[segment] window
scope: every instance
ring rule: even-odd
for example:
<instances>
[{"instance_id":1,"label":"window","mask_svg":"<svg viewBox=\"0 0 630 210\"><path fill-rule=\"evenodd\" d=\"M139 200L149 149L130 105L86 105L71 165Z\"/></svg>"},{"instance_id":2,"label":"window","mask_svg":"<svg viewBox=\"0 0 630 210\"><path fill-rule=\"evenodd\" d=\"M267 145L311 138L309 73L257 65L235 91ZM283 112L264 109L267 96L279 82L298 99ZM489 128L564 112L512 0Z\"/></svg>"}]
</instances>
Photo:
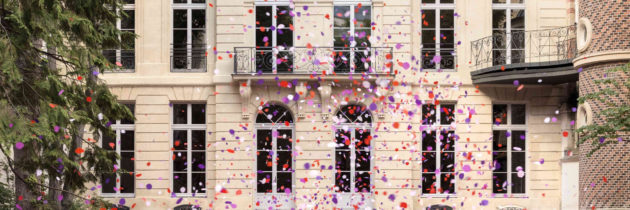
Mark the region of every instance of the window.
<instances>
[{"instance_id":1,"label":"window","mask_svg":"<svg viewBox=\"0 0 630 210\"><path fill-rule=\"evenodd\" d=\"M502 194L508 193L515 194L525 194L525 189L526 151L526 105L522 104L494 104L492 108L493 110L493 165L493 193Z\"/></svg>"},{"instance_id":2,"label":"window","mask_svg":"<svg viewBox=\"0 0 630 210\"><path fill-rule=\"evenodd\" d=\"M499 65L517 63L523 63L525 58L525 6L523 3L524 0L493 0L492 24L493 32L493 65Z\"/></svg>"},{"instance_id":3,"label":"window","mask_svg":"<svg viewBox=\"0 0 630 210\"><path fill-rule=\"evenodd\" d=\"M256 187L258 207L289 208L293 206L293 198L286 196L292 194L293 190L293 177L294 171L293 146L294 148L293 134L294 130L293 117L289 110L283 106L275 104L267 104L260 107L256 119L256 136L257 142L256 161L256 178L257 182Z\"/></svg>"},{"instance_id":4,"label":"window","mask_svg":"<svg viewBox=\"0 0 630 210\"><path fill-rule=\"evenodd\" d=\"M134 133L135 127L133 119L123 119L112 122L111 127L115 132L116 136L102 135L101 147L107 150L114 151L121 158L114 163L120 167L112 173L108 173L104 174L101 180L102 194L106 196L118 196L125 197L134 195L135 187L135 178L134 149L135 145ZM134 104L125 104L134 114L135 110Z\"/></svg>"},{"instance_id":5,"label":"window","mask_svg":"<svg viewBox=\"0 0 630 210\"><path fill-rule=\"evenodd\" d=\"M172 131L173 135L172 146L173 191L179 196L201 196L205 195L206 189L206 152L205 148L206 142L206 104L173 104L173 118Z\"/></svg>"},{"instance_id":6,"label":"window","mask_svg":"<svg viewBox=\"0 0 630 210\"><path fill-rule=\"evenodd\" d=\"M335 184L334 188L335 192L340 193L338 205L347 205L340 208L346 208L355 205L361 206L366 205L372 205L366 203L358 204L346 201L351 200L352 194L370 194L372 185L371 173L372 163L372 139L371 130L372 116L367 107L360 105L345 105L338 110L334 118L335 140L336 144L334 156L335 164ZM369 202L370 198L354 199L355 200L362 200L359 202Z\"/></svg>"},{"instance_id":7,"label":"window","mask_svg":"<svg viewBox=\"0 0 630 210\"><path fill-rule=\"evenodd\" d=\"M454 30L454 11L455 7L454 0L423 0L421 6L421 39L422 47L421 56L423 69L437 69L435 70L455 69L455 53Z\"/></svg>"},{"instance_id":8,"label":"window","mask_svg":"<svg viewBox=\"0 0 630 210\"><path fill-rule=\"evenodd\" d=\"M205 64L206 58L206 7L205 0L173 0L173 39L171 56L172 54L172 71L198 71L205 72L206 68Z\"/></svg>"},{"instance_id":9,"label":"window","mask_svg":"<svg viewBox=\"0 0 630 210\"><path fill-rule=\"evenodd\" d=\"M115 65L120 68L124 72L134 72L135 66L135 38L131 35L135 33L135 0L125 0L123 7L123 14L117 9L117 13L122 17L116 21L116 25L118 29L122 32L127 32L131 34L125 34L120 37L121 41L124 45L129 45L124 48L120 49L115 49L103 50L103 54L110 63Z\"/></svg>"},{"instance_id":10,"label":"window","mask_svg":"<svg viewBox=\"0 0 630 210\"><path fill-rule=\"evenodd\" d=\"M455 194L455 142L457 137L454 132L454 127L450 125L455 121L454 112L455 108L455 104L442 104L438 105L430 104L424 104L422 107L422 124L425 130L422 133L422 194Z\"/></svg>"},{"instance_id":11,"label":"window","mask_svg":"<svg viewBox=\"0 0 630 210\"><path fill-rule=\"evenodd\" d=\"M369 39L371 35L371 30L372 24L371 20L372 12L370 1L335 1L334 12L334 67L335 72L349 73L360 72L365 72L371 70L371 58L372 54L370 48L371 45Z\"/></svg>"},{"instance_id":12,"label":"window","mask_svg":"<svg viewBox=\"0 0 630 210\"><path fill-rule=\"evenodd\" d=\"M445 205L432 205L428 207L427 206L426 210L453 210L453 207Z\"/></svg>"},{"instance_id":13,"label":"window","mask_svg":"<svg viewBox=\"0 0 630 210\"><path fill-rule=\"evenodd\" d=\"M270 3L265 1L256 4L256 64L257 71L278 73L276 72L289 72L293 70L293 55L292 51L293 45L293 11L289 6L289 2L276 2Z\"/></svg>"},{"instance_id":14,"label":"window","mask_svg":"<svg viewBox=\"0 0 630 210\"><path fill-rule=\"evenodd\" d=\"M174 210L201 210L202 208L198 206L188 205L180 205L176 207L175 206Z\"/></svg>"}]
</instances>

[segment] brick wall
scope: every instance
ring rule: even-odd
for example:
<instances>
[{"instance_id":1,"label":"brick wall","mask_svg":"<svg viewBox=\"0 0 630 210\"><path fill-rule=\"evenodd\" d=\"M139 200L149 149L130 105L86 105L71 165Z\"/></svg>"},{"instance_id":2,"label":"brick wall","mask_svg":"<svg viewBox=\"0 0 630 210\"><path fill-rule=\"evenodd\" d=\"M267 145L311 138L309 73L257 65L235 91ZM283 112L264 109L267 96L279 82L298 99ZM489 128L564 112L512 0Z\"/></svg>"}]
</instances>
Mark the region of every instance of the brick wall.
<instances>
[{"instance_id":1,"label":"brick wall","mask_svg":"<svg viewBox=\"0 0 630 210\"><path fill-rule=\"evenodd\" d=\"M579 13L580 17L588 17L592 24L593 28L593 34L590 47L583 54L588 54L606 51L627 49L630 45L630 1L626 0L579 0Z\"/></svg>"}]
</instances>

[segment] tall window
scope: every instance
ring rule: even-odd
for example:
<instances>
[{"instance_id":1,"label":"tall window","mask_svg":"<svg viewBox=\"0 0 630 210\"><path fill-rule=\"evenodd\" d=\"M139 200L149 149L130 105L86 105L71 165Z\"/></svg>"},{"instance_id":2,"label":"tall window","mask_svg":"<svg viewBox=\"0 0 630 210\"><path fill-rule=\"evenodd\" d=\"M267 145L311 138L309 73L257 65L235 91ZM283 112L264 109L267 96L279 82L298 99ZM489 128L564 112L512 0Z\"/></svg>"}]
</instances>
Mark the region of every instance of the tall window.
<instances>
[{"instance_id":1,"label":"tall window","mask_svg":"<svg viewBox=\"0 0 630 210\"><path fill-rule=\"evenodd\" d=\"M270 3L265 1L257 3L256 10L256 63L257 71L268 72L289 72L293 70L293 55L292 51L293 43L293 12L289 6L289 1L276 2Z\"/></svg>"},{"instance_id":2,"label":"tall window","mask_svg":"<svg viewBox=\"0 0 630 210\"><path fill-rule=\"evenodd\" d=\"M124 72L133 72L135 69L135 38L131 35L124 35L120 37L122 43L129 46L119 49L115 49L103 50L103 54L108 61L112 64L116 65L116 67L121 69ZM118 29L122 32L128 32L132 34L135 33L135 0L124 0L122 12L117 8L116 13L122 17L116 21L116 25Z\"/></svg>"},{"instance_id":3,"label":"tall window","mask_svg":"<svg viewBox=\"0 0 630 210\"><path fill-rule=\"evenodd\" d=\"M493 162L493 193L502 194L508 193L515 194L521 194L525 193L526 148L526 106L523 104L494 104L493 107Z\"/></svg>"},{"instance_id":4,"label":"tall window","mask_svg":"<svg viewBox=\"0 0 630 210\"><path fill-rule=\"evenodd\" d=\"M338 204L344 206L340 208L350 207L353 205L363 206L365 205L369 206L369 198L360 199L362 203L357 204L356 201L350 201L353 194L364 194L369 195L371 192L372 181L371 177L372 159L372 146L371 142L372 140L371 129L372 117L367 107L360 105L347 105L342 107L338 110L334 119L335 123L335 138L336 142L335 155L335 183L334 190L341 195Z\"/></svg>"},{"instance_id":5,"label":"tall window","mask_svg":"<svg viewBox=\"0 0 630 210\"><path fill-rule=\"evenodd\" d=\"M454 132L454 126L450 126L455 120L454 113L455 105L451 104L442 104L438 105L430 104L426 104L422 106L422 124L425 130L422 134L422 190L423 194L456 194L455 181L455 149L456 136Z\"/></svg>"},{"instance_id":6,"label":"tall window","mask_svg":"<svg viewBox=\"0 0 630 210\"><path fill-rule=\"evenodd\" d=\"M205 104L173 104L173 118L172 131L173 135L172 144L173 150L172 154L173 184L173 191L179 196L205 196L206 188L206 121Z\"/></svg>"},{"instance_id":7,"label":"tall window","mask_svg":"<svg viewBox=\"0 0 630 210\"><path fill-rule=\"evenodd\" d=\"M206 71L205 60L206 62L206 27L206 7L205 0L173 0L173 39L171 56L172 54L172 71Z\"/></svg>"},{"instance_id":8,"label":"tall window","mask_svg":"<svg viewBox=\"0 0 630 210\"><path fill-rule=\"evenodd\" d=\"M111 127L115 132L116 136L102 135L101 147L107 150L114 151L117 153L120 159L114 162L118 167L114 173L110 173L104 174L101 181L102 193L105 196L120 196L122 197L133 196L135 191L135 177L134 150L135 144L134 133L135 127L133 119L121 119L111 123ZM135 110L134 104L125 104L134 114Z\"/></svg>"},{"instance_id":9,"label":"tall window","mask_svg":"<svg viewBox=\"0 0 630 210\"><path fill-rule=\"evenodd\" d=\"M492 24L493 32L493 64L497 65L517 63L523 63L525 58L525 6L523 3L524 0L493 0Z\"/></svg>"},{"instance_id":10,"label":"tall window","mask_svg":"<svg viewBox=\"0 0 630 210\"><path fill-rule=\"evenodd\" d=\"M454 11L455 7L454 0L422 0L421 21L420 25L422 29L421 35L422 51L421 50L422 66L423 69L433 69L440 70L455 69L455 54L454 31Z\"/></svg>"},{"instance_id":11,"label":"tall window","mask_svg":"<svg viewBox=\"0 0 630 210\"><path fill-rule=\"evenodd\" d=\"M294 130L293 117L289 110L283 106L275 104L267 104L260 107L256 119L256 136L257 142L256 163L256 176L257 208L269 207L278 208L289 208L293 207L293 200L292 196L293 188L292 189L293 181L294 167L293 150L294 145L293 134Z\"/></svg>"},{"instance_id":12,"label":"tall window","mask_svg":"<svg viewBox=\"0 0 630 210\"><path fill-rule=\"evenodd\" d=\"M372 13L371 5L370 1L335 1L334 12L334 60L335 72L340 72L344 73L351 72L365 72L371 69L371 63L370 40L372 23L371 19Z\"/></svg>"}]
</instances>

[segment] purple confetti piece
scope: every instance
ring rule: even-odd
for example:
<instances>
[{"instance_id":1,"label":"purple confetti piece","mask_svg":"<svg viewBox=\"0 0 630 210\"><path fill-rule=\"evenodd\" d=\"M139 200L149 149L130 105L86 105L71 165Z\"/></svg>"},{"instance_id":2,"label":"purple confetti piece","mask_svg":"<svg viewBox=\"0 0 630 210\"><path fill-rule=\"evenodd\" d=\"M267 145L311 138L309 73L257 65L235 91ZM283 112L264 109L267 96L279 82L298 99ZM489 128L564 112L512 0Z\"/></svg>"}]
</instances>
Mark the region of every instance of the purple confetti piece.
<instances>
[{"instance_id":1,"label":"purple confetti piece","mask_svg":"<svg viewBox=\"0 0 630 210\"><path fill-rule=\"evenodd\" d=\"M146 189L150 189L148 190L152 189L152 184L147 184L146 187Z\"/></svg>"},{"instance_id":2,"label":"purple confetti piece","mask_svg":"<svg viewBox=\"0 0 630 210\"><path fill-rule=\"evenodd\" d=\"M487 206L489 203L489 201L487 200L482 200L480 204L482 206Z\"/></svg>"}]
</instances>

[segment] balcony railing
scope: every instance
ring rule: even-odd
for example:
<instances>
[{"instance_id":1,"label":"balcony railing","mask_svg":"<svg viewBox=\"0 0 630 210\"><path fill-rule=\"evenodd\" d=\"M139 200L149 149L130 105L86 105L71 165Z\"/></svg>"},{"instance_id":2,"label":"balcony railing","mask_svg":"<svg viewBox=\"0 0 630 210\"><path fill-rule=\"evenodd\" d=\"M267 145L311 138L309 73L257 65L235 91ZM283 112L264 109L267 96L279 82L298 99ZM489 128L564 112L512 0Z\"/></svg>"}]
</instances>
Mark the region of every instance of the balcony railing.
<instances>
[{"instance_id":1,"label":"balcony railing","mask_svg":"<svg viewBox=\"0 0 630 210\"><path fill-rule=\"evenodd\" d=\"M386 74L392 72L392 58L393 48L389 47L292 47L286 50L275 48L247 47L235 47L234 74L319 74L323 73L358 74Z\"/></svg>"},{"instance_id":2,"label":"balcony railing","mask_svg":"<svg viewBox=\"0 0 630 210\"><path fill-rule=\"evenodd\" d=\"M171 72L206 72L207 70L206 59L207 61L206 50L205 45L172 45L171 50Z\"/></svg>"},{"instance_id":3,"label":"balcony railing","mask_svg":"<svg viewBox=\"0 0 630 210\"><path fill-rule=\"evenodd\" d=\"M135 68L135 53L133 49L129 50L103 50L102 52L106 59L118 69L122 72L134 72ZM117 72L119 71L115 70L111 72Z\"/></svg>"},{"instance_id":4,"label":"balcony railing","mask_svg":"<svg viewBox=\"0 0 630 210\"><path fill-rule=\"evenodd\" d=\"M524 63L554 63L566 61L575 58L577 52L575 34L575 26L569 26L560 28L529 31L515 31L505 34L497 34L471 42L472 57L471 61L477 70L493 66L506 65Z\"/></svg>"}]
</instances>

